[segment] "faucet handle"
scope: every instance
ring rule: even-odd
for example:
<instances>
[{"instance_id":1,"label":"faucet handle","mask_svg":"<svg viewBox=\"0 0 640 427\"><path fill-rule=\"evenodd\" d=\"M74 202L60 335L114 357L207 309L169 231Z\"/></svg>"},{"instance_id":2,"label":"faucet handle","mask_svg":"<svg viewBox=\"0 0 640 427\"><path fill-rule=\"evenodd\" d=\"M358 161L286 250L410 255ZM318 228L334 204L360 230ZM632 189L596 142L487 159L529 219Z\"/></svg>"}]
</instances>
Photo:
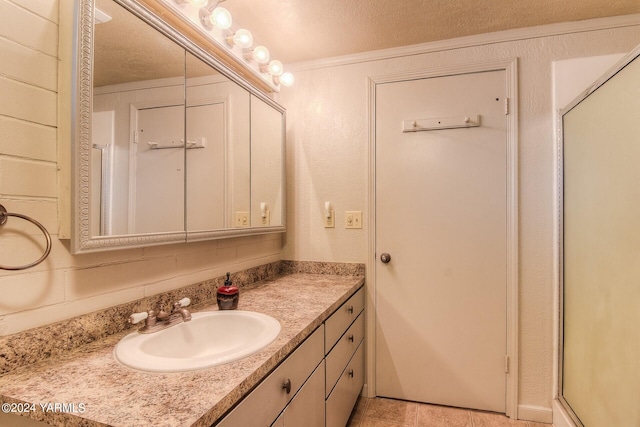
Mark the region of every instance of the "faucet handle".
<instances>
[{"instance_id":1,"label":"faucet handle","mask_svg":"<svg viewBox=\"0 0 640 427\"><path fill-rule=\"evenodd\" d=\"M184 307L188 306L191 302L190 298L186 297L178 301L178 304L181 306L179 307Z\"/></svg>"},{"instance_id":2,"label":"faucet handle","mask_svg":"<svg viewBox=\"0 0 640 427\"><path fill-rule=\"evenodd\" d=\"M147 312L141 312L139 313L134 313L130 316L128 320L130 324L135 324L140 322L143 320L147 319L149 315Z\"/></svg>"}]
</instances>

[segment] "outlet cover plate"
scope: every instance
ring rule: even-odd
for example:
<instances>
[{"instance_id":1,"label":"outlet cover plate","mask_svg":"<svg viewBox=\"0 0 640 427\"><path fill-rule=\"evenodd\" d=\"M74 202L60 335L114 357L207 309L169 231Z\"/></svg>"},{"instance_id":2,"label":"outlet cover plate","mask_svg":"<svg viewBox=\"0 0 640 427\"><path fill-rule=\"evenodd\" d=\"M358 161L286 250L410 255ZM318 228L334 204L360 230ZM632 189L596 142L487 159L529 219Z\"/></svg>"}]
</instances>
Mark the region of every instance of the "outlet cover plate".
<instances>
[{"instance_id":1,"label":"outlet cover plate","mask_svg":"<svg viewBox=\"0 0 640 427\"><path fill-rule=\"evenodd\" d=\"M249 212L235 212L234 224L236 228L242 228L249 227L250 225L249 216Z\"/></svg>"},{"instance_id":2,"label":"outlet cover plate","mask_svg":"<svg viewBox=\"0 0 640 427\"><path fill-rule=\"evenodd\" d=\"M345 229L362 229L362 211L345 211Z\"/></svg>"}]
</instances>

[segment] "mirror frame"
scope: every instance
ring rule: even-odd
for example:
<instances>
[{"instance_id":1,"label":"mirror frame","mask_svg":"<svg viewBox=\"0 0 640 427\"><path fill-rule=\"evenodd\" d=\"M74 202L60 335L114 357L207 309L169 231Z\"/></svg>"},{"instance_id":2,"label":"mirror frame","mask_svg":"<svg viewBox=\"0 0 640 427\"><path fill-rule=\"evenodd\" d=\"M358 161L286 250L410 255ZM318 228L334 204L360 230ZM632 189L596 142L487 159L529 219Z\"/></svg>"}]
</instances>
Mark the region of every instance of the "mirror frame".
<instances>
[{"instance_id":1,"label":"mirror frame","mask_svg":"<svg viewBox=\"0 0 640 427\"><path fill-rule=\"evenodd\" d=\"M188 231L106 236L92 236L90 228L90 181L92 112L93 108L93 40L94 0L74 0L74 51L71 75L71 165L70 178L71 178L70 249L73 254L175 243L179 243L272 233L280 233L286 231L286 194L285 155L286 113L285 109L250 82L243 78L241 72L230 67L221 59L209 52L216 52L221 49L213 45L208 49L195 42L160 18L149 9L134 0L113 0L189 52L278 111L282 114L282 225L261 227L231 228L197 232L190 238Z\"/></svg>"}]
</instances>

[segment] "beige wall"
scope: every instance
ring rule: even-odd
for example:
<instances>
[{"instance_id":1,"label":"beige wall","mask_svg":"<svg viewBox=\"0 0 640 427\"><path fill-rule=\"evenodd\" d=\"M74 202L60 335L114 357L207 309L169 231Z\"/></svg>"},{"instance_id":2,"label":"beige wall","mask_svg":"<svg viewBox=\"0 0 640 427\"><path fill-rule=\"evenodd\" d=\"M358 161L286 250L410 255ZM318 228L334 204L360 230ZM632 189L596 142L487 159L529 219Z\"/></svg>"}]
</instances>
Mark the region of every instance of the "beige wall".
<instances>
[{"instance_id":1,"label":"beige wall","mask_svg":"<svg viewBox=\"0 0 640 427\"><path fill-rule=\"evenodd\" d=\"M283 90L281 100L288 114L287 144L289 220L284 250L285 259L368 262L368 256L368 152L368 77L518 57L519 61L519 303L519 412L527 418L550 419L553 381L554 231L554 122L552 80L552 61L563 59L627 52L640 42L640 26L539 37L524 36L522 40L484 43L452 49L442 47L429 53L399 56L392 59L369 60L338 58L322 63L292 64L297 79L293 90ZM364 230L345 230L343 217L346 210L363 210ZM324 201L332 201L336 212L336 229L323 229L322 214Z\"/></svg>"},{"instance_id":2,"label":"beige wall","mask_svg":"<svg viewBox=\"0 0 640 427\"><path fill-rule=\"evenodd\" d=\"M281 259L281 235L272 235L126 250L76 256L70 255L68 243L57 238L58 228L56 170L58 165L56 155L58 40L58 0L0 0L0 150L0 201L9 211L29 215L42 223L53 234L53 246L50 256L40 265L27 270L14 272L0 270L0 335L5 335L183 286L213 277ZM0 232L0 265L16 265L29 262L39 257L43 240L38 230L17 218L10 219ZM60 92L61 97L70 95Z\"/></svg>"},{"instance_id":3,"label":"beige wall","mask_svg":"<svg viewBox=\"0 0 640 427\"><path fill-rule=\"evenodd\" d=\"M288 110L287 160L288 164L288 230L283 250L285 259L367 262L368 127L367 94L369 76L515 57L520 58L520 152L520 215L520 405L549 409L552 397L553 241L553 122L551 76L551 61L629 51L640 41L639 26L468 47L376 61L298 70L294 88L285 90L280 98ZM216 276L227 270L235 271L281 258L281 238L276 235L71 256L67 245L55 238L51 255L42 265L20 272L0 271L0 334L8 334ZM56 133L58 1L0 0L0 95L0 202L12 211L30 215L43 223L55 236L57 230ZM38 256L39 248L23 236L14 236L7 225L0 239L0 264L17 264ZM344 212L348 210L363 210L363 230L344 230ZM322 217L324 201L331 201L336 210L336 229L323 229Z\"/></svg>"}]
</instances>

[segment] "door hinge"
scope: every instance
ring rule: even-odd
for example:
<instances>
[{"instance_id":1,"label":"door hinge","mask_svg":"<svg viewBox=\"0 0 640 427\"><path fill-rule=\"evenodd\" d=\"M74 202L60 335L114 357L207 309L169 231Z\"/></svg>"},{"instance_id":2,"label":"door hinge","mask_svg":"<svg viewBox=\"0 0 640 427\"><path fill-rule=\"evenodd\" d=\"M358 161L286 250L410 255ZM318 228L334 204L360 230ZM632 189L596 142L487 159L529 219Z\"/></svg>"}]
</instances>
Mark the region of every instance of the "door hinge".
<instances>
[{"instance_id":1,"label":"door hinge","mask_svg":"<svg viewBox=\"0 0 640 427\"><path fill-rule=\"evenodd\" d=\"M133 142L137 144L138 142L139 144L139 135L137 131L134 131L133 133L133 137L134 141Z\"/></svg>"},{"instance_id":2,"label":"door hinge","mask_svg":"<svg viewBox=\"0 0 640 427\"><path fill-rule=\"evenodd\" d=\"M504 364L505 373L509 373L509 356L507 355L505 355L505 366Z\"/></svg>"},{"instance_id":3,"label":"door hinge","mask_svg":"<svg viewBox=\"0 0 640 427\"><path fill-rule=\"evenodd\" d=\"M509 115L509 98L507 97L505 97L504 102L504 113L505 115Z\"/></svg>"}]
</instances>

